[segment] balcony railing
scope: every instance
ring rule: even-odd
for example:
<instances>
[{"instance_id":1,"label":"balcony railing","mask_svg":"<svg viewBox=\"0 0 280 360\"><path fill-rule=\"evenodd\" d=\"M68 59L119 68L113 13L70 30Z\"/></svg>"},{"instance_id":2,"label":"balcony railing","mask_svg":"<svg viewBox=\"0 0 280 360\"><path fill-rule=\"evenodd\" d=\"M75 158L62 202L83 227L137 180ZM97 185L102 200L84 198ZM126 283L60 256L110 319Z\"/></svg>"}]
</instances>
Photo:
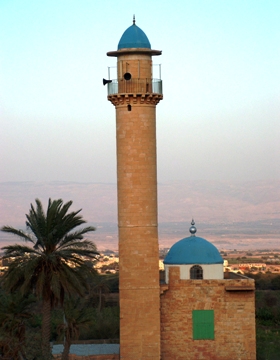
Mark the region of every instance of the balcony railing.
<instances>
[{"instance_id":1,"label":"balcony railing","mask_svg":"<svg viewBox=\"0 0 280 360\"><path fill-rule=\"evenodd\" d=\"M120 80L112 80L112 82L108 83L108 95L119 94L117 93L137 94L154 93L158 94L162 94L162 80L158 79L132 79L128 80L122 79Z\"/></svg>"}]
</instances>

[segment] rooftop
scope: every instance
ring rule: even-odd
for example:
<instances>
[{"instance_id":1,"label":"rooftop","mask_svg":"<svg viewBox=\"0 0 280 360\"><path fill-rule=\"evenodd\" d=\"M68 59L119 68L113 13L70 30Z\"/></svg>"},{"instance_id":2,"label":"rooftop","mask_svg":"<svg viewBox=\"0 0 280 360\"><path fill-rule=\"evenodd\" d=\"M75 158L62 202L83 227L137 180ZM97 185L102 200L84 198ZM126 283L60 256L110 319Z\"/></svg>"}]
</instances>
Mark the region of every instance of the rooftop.
<instances>
[{"instance_id":1,"label":"rooftop","mask_svg":"<svg viewBox=\"0 0 280 360\"><path fill-rule=\"evenodd\" d=\"M144 48L151 49L151 45L146 35L143 31L143 30L138 27L135 23L135 16L133 19L133 25L126 29L121 38L118 45L118 50L126 48Z\"/></svg>"}]
</instances>

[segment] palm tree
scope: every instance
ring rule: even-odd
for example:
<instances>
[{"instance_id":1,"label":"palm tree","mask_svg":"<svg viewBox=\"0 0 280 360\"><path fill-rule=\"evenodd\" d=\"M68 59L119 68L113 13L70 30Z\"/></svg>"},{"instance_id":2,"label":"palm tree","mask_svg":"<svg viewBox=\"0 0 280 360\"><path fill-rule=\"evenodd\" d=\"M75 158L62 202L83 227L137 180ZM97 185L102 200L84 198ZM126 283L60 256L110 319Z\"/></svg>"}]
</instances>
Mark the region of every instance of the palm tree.
<instances>
[{"instance_id":1,"label":"palm tree","mask_svg":"<svg viewBox=\"0 0 280 360\"><path fill-rule=\"evenodd\" d=\"M106 275L97 275L95 278L94 282L94 286L93 288L94 292L98 295L98 305L97 309L99 313L100 313L104 304L104 294L110 292L110 288L108 284Z\"/></svg>"},{"instance_id":2,"label":"palm tree","mask_svg":"<svg viewBox=\"0 0 280 360\"><path fill-rule=\"evenodd\" d=\"M63 309L64 313L64 322L58 326L58 332L64 335L64 349L62 355L62 360L69 360L69 355L70 347L73 341L74 340L79 340L80 330L83 329L87 330L93 322L94 317L93 308L90 307L88 302L82 301L80 297L75 298L68 298L64 303Z\"/></svg>"},{"instance_id":3,"label":"palm tree","mask_svg":"<svg viewBox=\"0 0 280 360\"><path fill-rule=\"evenodd\" d=\"M9 266L2 278L4 288L9 291L19 290L23 294L33 292L42 299L42 354L45 360L50 357L50 326L51 310L58 302L62 303L65 295L78 294L82 296L87 286L87 278L93 274L93 270L85 264L84 257L95 258L98 253L94 244L90 241L83 239L84 234L95 230L95 227L76 228L86 222L79 214L81 210L73 212L68 212L72 201L63 204L62 199L54 200L49 199L46 214L40 201L36 199L36 208L32 205L26 220L27 232L8 226L2 227L2 231L16 235L28 243L31 243L32 247L18 244L3 247L4 253L3 259L11 259Z\"/></svg>"},{"instance_id":4,"label":"palm tree","mask_svg":"<svg viewBox=\"0 0 280 360\"><path fill-rule=\"evenodd\" d=\"M17 359L24 353L25 343L26 323L28 319L32 317L30 307L35 301L35 297L32 295L25 297L18 293L9 294L0 289L0 349L3 358L11 359L9 358Z\"/></svg>"}]
</instances>

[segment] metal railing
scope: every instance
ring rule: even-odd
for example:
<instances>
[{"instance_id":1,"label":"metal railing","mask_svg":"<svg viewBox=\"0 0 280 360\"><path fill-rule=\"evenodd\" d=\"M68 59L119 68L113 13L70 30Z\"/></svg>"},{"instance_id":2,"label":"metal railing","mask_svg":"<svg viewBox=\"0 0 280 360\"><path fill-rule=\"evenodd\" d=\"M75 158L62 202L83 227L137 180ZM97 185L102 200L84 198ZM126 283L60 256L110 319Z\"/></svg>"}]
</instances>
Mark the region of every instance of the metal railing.
<instances>
[{"instance_id":1,"label":"metal railing","mask_svg":"<svg viewBox=\"0 0 280 360\"><path fill-rule=\"evenodd\" d=\"M158 79L131 79L129 80L121 79L119 80L112 80L112 82L108 83L108 95L119 94L117 93L138 94L142 94L151 93L162 94L162 80Z\"/></svg>"}]
</instances>

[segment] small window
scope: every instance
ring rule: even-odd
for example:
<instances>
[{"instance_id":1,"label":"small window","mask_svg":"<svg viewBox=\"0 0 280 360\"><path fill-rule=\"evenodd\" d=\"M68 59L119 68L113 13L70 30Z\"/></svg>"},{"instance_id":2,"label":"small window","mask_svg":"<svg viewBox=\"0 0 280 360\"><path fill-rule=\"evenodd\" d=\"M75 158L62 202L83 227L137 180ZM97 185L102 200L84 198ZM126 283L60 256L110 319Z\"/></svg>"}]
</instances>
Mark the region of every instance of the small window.
<instances>
[{"instance_id":1,"label":"small window","mask_svg":"<svg viewBox=\"0 0 280 360\"><path fill-rule=\"evenodd\" d=\"M131 105L129 103L127 106L127 110L130 111L131 111Z\"/></svg>"},{"instance_id":2,"label":"small window","mask_svg":"<svg viewBox=\"0 0 280 360\"><path fill-rule=\"evenodd\" d=\"M127 72L127 73L124 74L124 79L127 81L131 79L131 74Z\"/></svg>"},{"instance_id":3,"label":"small window","mask_svg":"<svg viewBox=\"0 0 280 360\"><path fill-rule=\"evenodd\" d=\"M194 310L192 311L193 333L193 340L214 340L214 310Z\"/></svg>"},{"instance_id":4,"label":"small window","mask_svg":"<svg viewBox=\"0 0 280 360\"><path fill-rule=\"evenodd\" d=\"M203 279L203 271L202 267L198 265L195 265L191 267L190 272L190 279Z\"/></svg>"}]
</instances>

